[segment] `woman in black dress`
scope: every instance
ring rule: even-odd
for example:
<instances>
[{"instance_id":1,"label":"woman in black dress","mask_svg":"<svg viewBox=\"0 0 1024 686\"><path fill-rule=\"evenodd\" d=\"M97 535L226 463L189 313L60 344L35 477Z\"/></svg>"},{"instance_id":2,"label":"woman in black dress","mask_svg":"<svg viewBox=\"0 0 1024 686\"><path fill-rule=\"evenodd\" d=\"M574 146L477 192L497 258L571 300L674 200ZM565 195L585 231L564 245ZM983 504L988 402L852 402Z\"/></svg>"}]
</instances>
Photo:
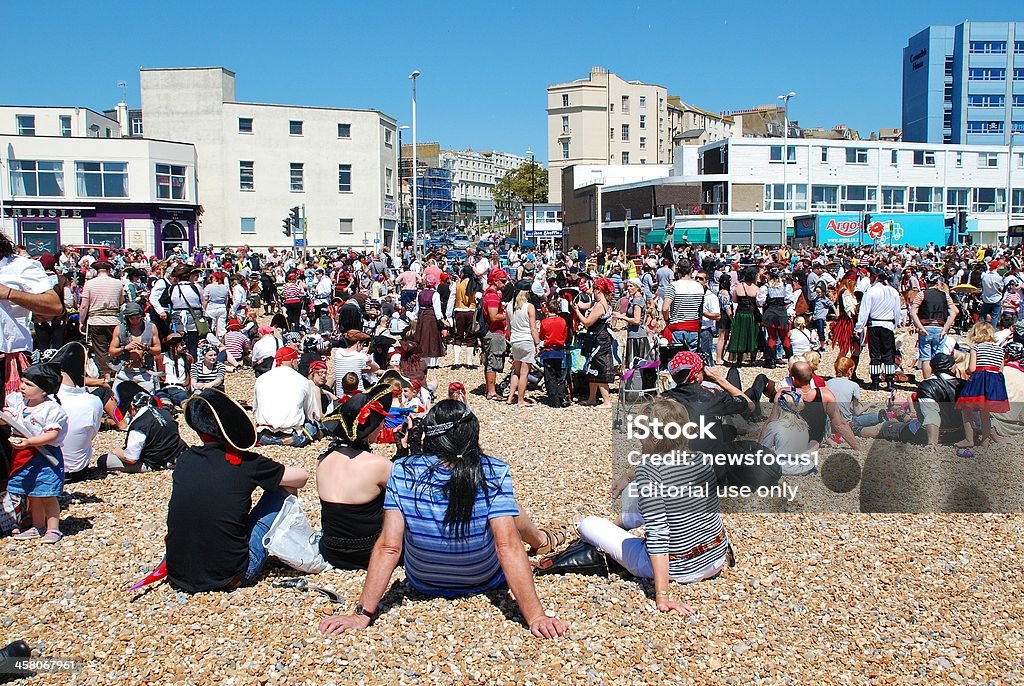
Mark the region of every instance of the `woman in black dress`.
<instances>
[{"instance_id":1,"label":"woman in black dress","mask_svg":"<svg viewBox=\"0 0 1024 686\"><path fill-rule=\"evenodd\" d=\"M580 322L586 327L590 341L588 348L593 351L590 359L588 379L590 383L589 398L583 405L605 408L612 408L609 387L613 371L612 354L612 339L609 326L612 313L610 301L614 294L614 286L610 279L601 277L595 281L592 290L593 302L585 312L581 310L578 304L574 304L574 311ZM601 402L597 403L599 394Z\"/></svg>"}]
</instances>

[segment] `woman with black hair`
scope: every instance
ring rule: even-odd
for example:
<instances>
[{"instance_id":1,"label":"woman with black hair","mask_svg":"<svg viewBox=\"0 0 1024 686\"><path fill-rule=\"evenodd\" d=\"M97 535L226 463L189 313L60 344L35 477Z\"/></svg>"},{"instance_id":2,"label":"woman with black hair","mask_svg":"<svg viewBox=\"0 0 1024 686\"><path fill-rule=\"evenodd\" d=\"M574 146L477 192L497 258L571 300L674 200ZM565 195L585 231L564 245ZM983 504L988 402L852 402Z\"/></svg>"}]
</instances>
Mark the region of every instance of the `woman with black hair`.
<instances>
[{"instance_id":1,"label":"woman with black hair","mask_svg":"<svg viewBox=\"0 0 1024 686\"><path fill-rule=\"evenodd\" d=\"M377 616L378 605L403 554L407 582L416 591L426 595L454 598L508 587L514 595L524 619L535 637L554 638L563 634L568 626L558 618L547 616L538 597L515 517L521 514L514 497L508 464L482 453L479 444L479 422L468 406L456 400L443 400L433 407L423 419L423 453L396 461L385 492L383 530L373 550L364 588L352 615L326 617L320 624L321 632L330 635L354 628L367 628Z\"/></svg>"},{"instance_id":2,"label":"woman with black hair","mask_svg":"<svg viewBox=\"0 0 1024 686\"><path fill-rule=\"evenodd\" d=\"M733 286L732 297L736 307L731 324L727 352L733 356L733 361L738 364L742 364L744 355L750 355L751 361L759 347L759 313L757 302L759 290L755 283L757 272L756 267L748 267L740 274L741 282Z\"/></svg>"}]
</instances>

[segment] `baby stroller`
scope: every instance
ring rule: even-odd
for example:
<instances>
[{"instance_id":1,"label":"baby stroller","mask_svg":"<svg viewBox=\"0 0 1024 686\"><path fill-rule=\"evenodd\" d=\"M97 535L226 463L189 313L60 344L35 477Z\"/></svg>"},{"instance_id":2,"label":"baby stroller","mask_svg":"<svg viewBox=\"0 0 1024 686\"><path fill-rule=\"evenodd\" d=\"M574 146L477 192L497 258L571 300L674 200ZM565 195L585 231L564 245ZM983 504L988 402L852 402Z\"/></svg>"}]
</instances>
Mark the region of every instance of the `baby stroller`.
<instances>
[{"instance_id":1,"label":"baby stroller","mask_svg":"<svg viewBox=\"0 0 1024 686\"><path fill-rule=\"evenodd\" d=\"M538 359L531 364L528 376L527 391L538 391L544 389L544 377L543 370ZM510 371L506 376L495 388L499 396L507 397L511 388L511 382L513 373Z\"/></svg>"},{"instance_id":2,"label":"baby stroller","mask_svg":"<svg viewBox=\"0 0 1024 686\"><path fill-rule=\"evenodd\" d=\"M637 358L633 363L632 367L623 371L621 378L612 423L613 431L622 430L625 425L626 418L645 402L658 394L659 388L658 377L661 363L656 354L654 359L647 359Z\"/></svg>"}]
</instances>

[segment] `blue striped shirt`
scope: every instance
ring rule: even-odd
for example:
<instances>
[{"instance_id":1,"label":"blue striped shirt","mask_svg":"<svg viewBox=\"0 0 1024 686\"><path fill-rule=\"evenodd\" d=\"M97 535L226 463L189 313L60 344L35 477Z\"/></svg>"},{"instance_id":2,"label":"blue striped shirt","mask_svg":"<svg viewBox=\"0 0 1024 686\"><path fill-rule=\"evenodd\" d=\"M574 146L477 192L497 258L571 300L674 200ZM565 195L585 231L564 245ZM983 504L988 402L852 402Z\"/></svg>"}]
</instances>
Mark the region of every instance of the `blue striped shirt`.
<instances>
[{"instance_id":1,"label":"blue striped shirt","mask_svg":"<svg viewBox=\"0 0 1024 686\"><path fill-rule=\"evenodd\" d=\"M457 538L444 524L447 501L442 489L450 477L449 469L441 464L437 456L415 455L396 461L386 487L384 509L401 511L405 521L404 560L407 581L414 589L422 594L449 598L477 593L505 586L505 580L497 557L494 539L488 524L491 518L518 515L508 464L495 458L484 456L482 460L487 493L478 490L467 538Z\"/></svg>"}]
</instances>

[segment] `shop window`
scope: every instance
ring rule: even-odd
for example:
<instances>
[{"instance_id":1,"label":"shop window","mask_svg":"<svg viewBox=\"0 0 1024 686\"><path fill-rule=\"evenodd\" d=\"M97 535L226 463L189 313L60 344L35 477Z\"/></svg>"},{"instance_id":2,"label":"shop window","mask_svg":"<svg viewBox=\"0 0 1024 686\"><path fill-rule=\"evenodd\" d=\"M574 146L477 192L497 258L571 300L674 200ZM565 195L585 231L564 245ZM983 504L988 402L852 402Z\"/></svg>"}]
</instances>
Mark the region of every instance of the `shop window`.
<instances>
[{"instance_id":1,"label":"shop window","mask_svg":"<svg viewBox=\"0 0 1024 686\"><path fill-rule=\"evenodd\" d=\"M47 253L57 255L59 247L59 223L54 220L22 220L20 224L19 242L25 246L31 256L37 256Z\"/></svg>"},{"instance_id":2,"label":"shop window","mask_svg":"<svg viewBox=\"0 0 1024 686\"><path fill-rule=\"evenodd\" d=\"M87 221L85 227L85 242L89 244L104 245L108 246L114 249L123 249L123 226L121 222L94 221Z\"/></svg>"}]
</instances>

